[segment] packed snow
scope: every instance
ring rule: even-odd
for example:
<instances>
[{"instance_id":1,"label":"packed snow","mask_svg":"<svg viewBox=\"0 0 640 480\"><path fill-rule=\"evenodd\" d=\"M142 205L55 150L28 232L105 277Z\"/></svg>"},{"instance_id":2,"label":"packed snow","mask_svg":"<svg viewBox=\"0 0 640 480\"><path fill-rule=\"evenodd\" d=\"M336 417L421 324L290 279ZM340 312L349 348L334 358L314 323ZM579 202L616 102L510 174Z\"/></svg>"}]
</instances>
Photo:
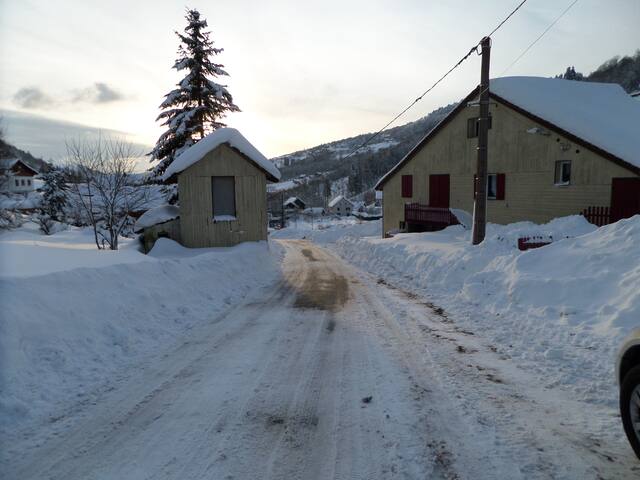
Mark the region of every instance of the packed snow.
<instances>
[{"instance_id":1,"label":"packed snow","mask_svg":"<svg viewBox=\"0 0 640 480\"><path fill-rule=\"evenodd\" d=\"M523 222L505 226L489 224L485 241L478 247L470 245L470 232L461 225L453 226L439 232L400 234L391 239L380 239L378 230L376 237L365 238L357 231L337 239L332 247L349 261L401 287L425 296L455 315L463 324L482 332L504 352L517 359L521 365L537 373L546 387L561 385L572 390L578 399L613 407L618 399L614 375L615 355L623 339L640 321L640 216L597 229L579 215L554 220L544 225ZM553 241L549 246L523 252L517 249L517 238L539 236Z\"/></svg>"},{"instance_id":2,"label":"packed snow","mask_svg":"<svg viewBox=\"0 0 640 480\"><path fill-rule=\"evenodd\" d=\"M134 228L134 232L138 233L146 228L178 218L180 215L179 207L172 205L162 205L146 211L135 223Z\"/></svg>"},{"instance_id":3,"label":"packed snow","mask_svg":"<svg viewBox=\"0 0 640 480\"><path fill-rule=\"evenodd\" d=\"M36 226L27 226L0 235L0 257L1 261L0 296L3 312L0 318L0 349L4 366L0 392L0 434L5 442L25 431L64 415L76 404L90 402L116 380L120 374L161 349L171 345L182 335L250 295L256 289L272 283L278 274L278 254L273 254L266 243L247 243L228 249L187 249L168 239L159 239L148 256L138 252L137 240L123 240L119 251L97 250L90 229L71 229L49 236L37 233Z\"/></svg>"},{"instance_id":4,"label":"packed snow","mask_svg":"<svg viewBox=\"0 0 640 480\"><path fill-rule=\"evenodd\" d=\"M243 153L276 180L280 179L281 175L276 166L261 153L236 129L227 127L216 130L190 147L177 157L167 168L163 176L163 180L167 180L173 175L181 172L200 160L208 153L223 144L227 144Z\"/></svg>"},{"instance_id":5,"label":"packed snow","mask_svg":"<svg viewBox=\"0 0 640 480\"><path fill-rule=\"evenodd\" d=\"M490 80L490 92L525 110L606 151L640 168L640 139L637 128L640 124L640 104L624 91L621 85L538 77L505 77Z\"/></svg>"}]
</instances>

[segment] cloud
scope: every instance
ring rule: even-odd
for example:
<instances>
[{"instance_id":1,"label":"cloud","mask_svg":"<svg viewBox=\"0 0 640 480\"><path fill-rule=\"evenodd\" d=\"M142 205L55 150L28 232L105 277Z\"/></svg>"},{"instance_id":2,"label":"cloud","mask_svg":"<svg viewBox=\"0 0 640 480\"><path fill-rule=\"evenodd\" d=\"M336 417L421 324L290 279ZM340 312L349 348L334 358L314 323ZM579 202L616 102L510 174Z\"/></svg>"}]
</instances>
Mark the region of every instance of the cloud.
<instances>
[{"instance_id":1,"label":"cloud","mask_svg":"<svg viewBox=\"0 0 640 480\"><path fill-rule=\"evenodd\" d=\"M72 101L76 103L88 103L99 104L108 103L124 99L124 95L103 82L95 82L92 86L75 92L73 96Z\"/></svg>"},{"instance_id":2,"label":"cloud","mask_svg":"<svg viewBox=\"0 0 640 480\"><path fill-rule=\"evenodd\" d=\"M13 102L23 108L28 109L44 108L52 105L54 100L37 87L25 87L18 90L13 97Z\"/></svg>"}]
</instances>

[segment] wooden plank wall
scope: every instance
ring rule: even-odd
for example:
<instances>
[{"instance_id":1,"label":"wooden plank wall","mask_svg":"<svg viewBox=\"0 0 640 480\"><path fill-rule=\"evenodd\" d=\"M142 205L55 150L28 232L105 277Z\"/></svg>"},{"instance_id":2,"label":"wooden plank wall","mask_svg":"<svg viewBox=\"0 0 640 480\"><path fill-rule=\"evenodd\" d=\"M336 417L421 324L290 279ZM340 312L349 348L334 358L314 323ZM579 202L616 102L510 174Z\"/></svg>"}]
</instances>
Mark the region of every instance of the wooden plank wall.
<instances>
[{"instance_id":1,"label":"wooden plank wall","mask_svg":"<svg viewBox=\"0 0 640 480\"><path fill-rule=\"evenodd\" d=\"M224 144L207 154L204 158L181 173L178 178L181 220L181 234L182 242L185 246L193 248L231 246L244 241L267 240L266 187L266 178L265 173L233 149ZM235 176L236 221L213 222L211 176Z\"/></svg>"}]
</instances>

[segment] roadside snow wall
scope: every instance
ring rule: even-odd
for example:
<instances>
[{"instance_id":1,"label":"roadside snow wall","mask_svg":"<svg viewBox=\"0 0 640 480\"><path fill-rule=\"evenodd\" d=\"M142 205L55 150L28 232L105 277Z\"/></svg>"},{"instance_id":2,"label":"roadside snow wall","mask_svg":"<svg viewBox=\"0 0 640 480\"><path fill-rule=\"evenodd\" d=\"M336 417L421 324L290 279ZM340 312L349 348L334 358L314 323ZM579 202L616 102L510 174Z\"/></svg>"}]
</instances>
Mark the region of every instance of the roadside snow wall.
<instances>
[{"instance_id":1,"label":"roadside snow wall","mask_svg":"<svg viewBox=\"0 0 640 480\"><path fill-rule=\"evenodd\" d=\"M343 237L332 247L349 261L397 286L428 298L451 313L455 320L491 340L500 351L514 358L519 364L538 373L541 383L550 387L561 384L573 390L579 399L614 406L618 400L614 374L615 356L623 338L634 328L640 327L640 216L597 229L578 216L555 219L545 226L524 222L505 226L489 225L487 238L479 247L470 246L469 231L457 225L440 232L398 235L391 239ZM517 237L536 235L554 238L552 245L524 252L517 250Z\"/></svg>"},{"instance_id":2,"label":"roadside snow wall","mask_svg":"<svg viewBox=\"0 0 640 480\"><path fill-rule=\"evenodd\" d=\"M213 318L230 306L241 301L258 288L275 282L279 273L278 260L265 243L247 243L228 249L188 250L166 239L159 239L149 256L138 255L146 261L93 268L79 268L23 278L5 277L0 280L0 300L3 310L0 319L0 361L2 366L0 384L0 434L4 439L23 428L34 427L52 418L77 402L90 402L122 372L136 365L145 358L173 345L188 330Z\"/></svg>"}]
</instances>

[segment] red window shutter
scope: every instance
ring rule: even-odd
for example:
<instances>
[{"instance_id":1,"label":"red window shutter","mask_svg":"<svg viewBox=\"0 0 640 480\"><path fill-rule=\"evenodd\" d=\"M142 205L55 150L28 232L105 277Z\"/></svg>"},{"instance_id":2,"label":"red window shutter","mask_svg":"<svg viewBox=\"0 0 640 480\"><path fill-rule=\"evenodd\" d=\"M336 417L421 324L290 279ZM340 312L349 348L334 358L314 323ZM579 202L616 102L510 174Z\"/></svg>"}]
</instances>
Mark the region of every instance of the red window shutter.
<instances>
[{"instance_id":1,"label":"red window shutter","mask_svg":"<svg viewBox=\"0 0 640 480\"><path fill-rule=\"evenodd\" d=\"M473 179L473 186L472 190L473 194L473 198L475 199L477 195L477 179L478 179L477 175L474 174Z\"/></svg>"},{"instance_id":2,"label":"red window shutter","mask_svg":"<svg viewBox=\"0 0 640 480\"><path fill-rule=\"evenodd\" d=\"M498 176L497 177L496 200L504 200L505 198L506 175L504 173L500 173L496 175Z\"/></svg>"},{"instance_id":3,"label":"red window shutter","mask_svg":"<svg viewBox=\"0 0 640 480\"><path fill-rule=\"evenodd\" d=\"M413 181L412 175L402 175L401 180L401 186L402 192L401 194L403 198L408 198L412 197L412 189Z\"/></svg>"}]
</instances>

